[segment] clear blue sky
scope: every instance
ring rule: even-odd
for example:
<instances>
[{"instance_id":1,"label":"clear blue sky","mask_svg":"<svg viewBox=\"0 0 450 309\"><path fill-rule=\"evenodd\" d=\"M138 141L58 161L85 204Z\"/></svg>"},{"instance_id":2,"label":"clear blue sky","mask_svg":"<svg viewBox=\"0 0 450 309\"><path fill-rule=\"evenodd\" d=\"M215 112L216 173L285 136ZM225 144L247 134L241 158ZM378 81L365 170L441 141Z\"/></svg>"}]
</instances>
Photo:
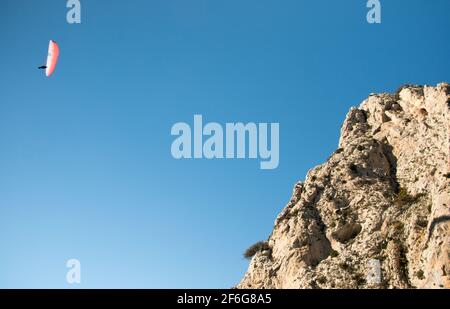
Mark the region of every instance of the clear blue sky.
<instances>
[{"instance_id":1,"label":"clear blue sky","mask_svg":"<svg viewBox=\"0 0 450 309\"><path fill-rule=\"evenodd\" d=\"M82 288L114 287L165 288L229 288L239 281L249 264L241 254L251 243L269 237L276 216L288 201L294 184L305 177L307 170L324 161L336 149L341 124L349 108L359 104L371 92L391 92L404 83L433 84L450 80L450 0L382 0L382 25L369 25L366 21L366 1L296 0L240 0L212 1L202 0L82 1L82 25L67 25L65 1L1 0L0 8L0 287L70 287L65 280L67 259L74 258L81 260ZM174 160L170 154L171 126L178 121L192 122L193 114L202 114L206 122L280 122L280 164L277 170L263 171L256 160ZM54 75L49 79L36 67L45 63L49 39L57 40L61 49L60 61Z\"/></svg>"}]
</instances>

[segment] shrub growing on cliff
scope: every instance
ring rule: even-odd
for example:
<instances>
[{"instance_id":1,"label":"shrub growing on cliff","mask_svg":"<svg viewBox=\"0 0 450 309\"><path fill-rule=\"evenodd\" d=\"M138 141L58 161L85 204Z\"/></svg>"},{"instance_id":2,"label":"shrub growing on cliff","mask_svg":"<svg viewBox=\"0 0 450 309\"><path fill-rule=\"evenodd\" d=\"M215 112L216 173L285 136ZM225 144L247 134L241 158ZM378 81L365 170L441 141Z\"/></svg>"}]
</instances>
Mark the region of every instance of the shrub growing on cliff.
<instances>
[{"instance_id":1,"label":"shrub growing on cliff","mask_svg":"<svg viewBox=\"0 0 450 309\"><path fill-rule=\"evenodd\" d=\"M325 284L327 282L327 278L323 276L319 276L317 280L318 283L321 284Z\"/></svg>"},{"instance_id":2,"label":"shrub growing on cliff","mask_svg":"<svg viewBox=\"0 0 450 309\"><path fill-rule=\"evenodd\" d=\"M269 248L267 241L258 241L258 242L250 246L243 254L246 259L251 259L256 253L264 250L268 250Z\"/></svg>"},{"instance_id":3,"label":"shrub growing on cliff","mask_svg":"<svg viewBox=\"0 0 450 309\"><path fill-rule=\"evenodd\" d=\"M394 201L397 206L401 207L413 204L417 202L425 194L421 193L414 196L409 194L406 188L400 187L397 194L396 193Z\"/></svg>"},{"instance_id":4,"label":"shrub growing on cliff","mask_svg":"<svg viewBox=\"0 0 450 309\"><path fill-rule=\"evenodd\" d=\"M416 272L416 276L419 280L423 280L425 278L423 270L420 270Z\"/></svg>"}]
</instances>

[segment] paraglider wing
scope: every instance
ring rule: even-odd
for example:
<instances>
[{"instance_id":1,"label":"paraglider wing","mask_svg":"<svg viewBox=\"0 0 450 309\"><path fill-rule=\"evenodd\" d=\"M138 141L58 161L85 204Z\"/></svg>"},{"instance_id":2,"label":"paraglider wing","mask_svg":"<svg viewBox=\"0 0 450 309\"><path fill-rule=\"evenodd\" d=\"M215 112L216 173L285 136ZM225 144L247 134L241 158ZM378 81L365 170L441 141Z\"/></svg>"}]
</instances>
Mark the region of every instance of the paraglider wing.
<instances>
[{"instance_id":1,"label":"paraglider wing","mask_svg":"<svg viewBox=\"0 0 450 309\"><path fill-rule=\"evenodd\" d=\"M46 70L45 72L47 77L51 76L55 70L59 55L59 48L56 42L52 40L49 43L48 54L46 66Z\"/></svg>"}]
</instances>

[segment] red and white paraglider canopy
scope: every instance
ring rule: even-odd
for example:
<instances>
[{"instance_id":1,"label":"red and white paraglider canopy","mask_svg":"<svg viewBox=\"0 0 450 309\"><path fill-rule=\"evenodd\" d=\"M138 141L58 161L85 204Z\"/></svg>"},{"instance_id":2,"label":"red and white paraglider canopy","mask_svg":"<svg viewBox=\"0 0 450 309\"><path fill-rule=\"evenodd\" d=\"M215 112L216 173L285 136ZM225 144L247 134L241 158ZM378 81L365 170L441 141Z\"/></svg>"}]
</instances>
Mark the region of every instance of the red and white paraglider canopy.
<instances>
[{"instance_id":1,"label":"red and white paraglider canopy","mask_svg":"<svg viewBox=\"0 0 450 309\"><path fill-rule=\"evenodd\" d=\"M55 70L59 55L59 47L55 41L51 40L50 40L49 44L47 61L46 65L46 69L45 73L47 77L49 77L53 74L54 70Z\"/></svg>"}]
</instances>

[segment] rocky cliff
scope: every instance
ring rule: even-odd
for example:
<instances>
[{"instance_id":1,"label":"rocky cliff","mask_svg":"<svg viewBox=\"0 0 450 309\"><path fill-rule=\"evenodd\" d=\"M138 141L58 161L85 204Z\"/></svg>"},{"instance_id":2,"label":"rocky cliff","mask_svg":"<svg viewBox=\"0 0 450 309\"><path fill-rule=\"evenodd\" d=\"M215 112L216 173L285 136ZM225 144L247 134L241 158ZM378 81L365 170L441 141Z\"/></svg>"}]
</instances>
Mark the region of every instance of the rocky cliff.
<instances>
[{"instance_id":1,"label":"rocky cliff","mask_svg":"<svg viewBox=\"0 0 450 309\"><path fill-rule=\"evenodd\" d=\"M350 110L342 127L339 147L325 163L310 170L305 181L296 184L290 201L276 219L273 231L267 241L256 250L246 274L237 287L244 288L450 288L450 84L442 83L435 87L406 85L400 88L396 94L372 94L358 107Z\"/></svg>"}]
</instances>

